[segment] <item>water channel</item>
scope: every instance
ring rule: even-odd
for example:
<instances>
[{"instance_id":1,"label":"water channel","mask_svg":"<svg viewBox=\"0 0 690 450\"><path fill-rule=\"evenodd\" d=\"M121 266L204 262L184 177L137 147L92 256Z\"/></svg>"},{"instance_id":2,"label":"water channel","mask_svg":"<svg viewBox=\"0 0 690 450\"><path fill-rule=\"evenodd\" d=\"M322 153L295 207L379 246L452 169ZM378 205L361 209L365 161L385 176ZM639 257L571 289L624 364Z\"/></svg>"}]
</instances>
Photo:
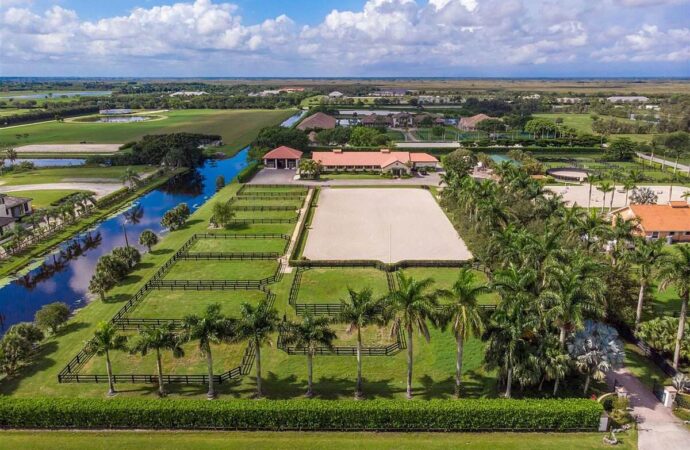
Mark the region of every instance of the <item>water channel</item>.
<instances>
[{"instance_id":1,"label":"water channel","mask_svg":"<svg viewBox=\"0 0 690 450\"><path fill-rule=\"evenodd\" d=\"M185 201L193 211L204 204L215 192L215 180L218 175L222 175L228 183L246 166L248 147L233 157L223 160L207 160L204 165L177 178L139 198L133 205L102 222L93 229L63 243L56 252L36 262L35 267L23 276L0 286L0 335L12 325L24 321L32 321L35 313L45 304L57 301L66 302L72 309L84 307L88 294L88 285L98 258L116 247L126 245L123 230L124 212L134 207L142 208L143 214L139 222L124 224L130 245L137 245L139 234L145 229L151 229L159 235L166 235L159 223L164 212Z\"/></svg>"}]
</instances>

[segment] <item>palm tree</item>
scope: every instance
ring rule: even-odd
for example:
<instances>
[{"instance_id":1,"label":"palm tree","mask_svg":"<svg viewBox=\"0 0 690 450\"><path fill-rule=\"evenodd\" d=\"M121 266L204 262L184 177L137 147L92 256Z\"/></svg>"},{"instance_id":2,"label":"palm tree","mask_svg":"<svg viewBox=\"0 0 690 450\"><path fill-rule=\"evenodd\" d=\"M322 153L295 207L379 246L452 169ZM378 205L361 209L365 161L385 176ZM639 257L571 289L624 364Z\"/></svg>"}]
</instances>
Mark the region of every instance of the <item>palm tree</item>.
<instances>
[{"instance_id":1,"label":"palm tree","mask_svg":"<svg viewBox=\"0 0 690 450\"><path fill-rule=\"evenodd\" d=\"M625 357L624 348L615 329L603 323L587 320L582 330L576 333L573 339L568 345L568 351L575 361L576 366L586 377L584 388L584 395L588 391L591 379L600 380L604 379L608 371L621 365Z\"/></svg>"},{"instance_id":2,"label":"palm tree","mask_svg":"<svg viewBox=\"0 0 690 450\"><path fill-rule=\"evenodd\" d=\"M6 149L5 156L10 162L12 165L17 160L18 156L17 151L13 148L10 147Z\"/></svg>"},{"instance_id":3,"label":"palm tree","mask_svg":"<svg viewBox=\"0 0 690 450\"><path fill-rule=\"evenodd\" d=\"M597 188L600 191L604 194L602 201L602 205L601 210L603 212L605 208L606 196L607 192L612 192L614 189L614 187L610 182L606 181L602 181Z\"/></svg>"},{"instance_id":4,"label":"palm tree","mask_svg":"<svg viewBox=\"0 0 690 450\"><path fill-rule=\"evenodd\" d=\"M152 246L158 242L158 237L152 230L148 229L142 232L139 237L139 244L146 246L150 253Z\"/></svg>"},{"instance_id":5,"label":"palm tree","mask_svg":"<svg viewBox=\"0 0 690 450\"><path fill-rule=\"evenodd\" d=\"M139 224L144 215L144 211L141 205L137 204L132 208L127 211L123 214L124 221L122 223L122 227L126 245L126 247L129 247L128 238L126 228L127 223L135 224Z\"/></svg>"},{"instance_id":6,"label":"palm tree","mask_svg":"<svg viewBox=\"0 0 690 450\"><path fill-rule=\"evenodd\" d=\"M479 296L490 291L486 283L476 284L476 274L468 268L462 268L451 290L440 290L438 295L450 301L441 307L441 320L444 325L451 324L456 341L456 354L455 395L459 398L461 394L462 372L464 341L471 336L478 336L484 328L483 318L478 305Z\"/></svg>"},{"instance_id":7,"label":"palm tree","mask_svg":"<svg viewBox=\"0 0 690 450\"><path fill-rule=\"evenodd\" d=\"M602 180L602 176L600 174L596 173L591 173L593 174L588 174L587 179L589 186L588 197L588 201L587 208L591 208L591 203L592 189L595 184L600 182Z\"/></svg>"},{"instance_id":8,"label":"palm tree","mask_svg":"<svg viewBox=\"0 0 690 450\"><path fill-rule=\"evenodd\" d=\"M301 323L288 323L285 327L285 332L282 338L284 344L289 345L293 345L297 348L305 351L307 357L308 387L305 397L309 398L313 397L313 358L319 348L333 349L333 342L338 336L330 327L331 320L326 317L314 317L312 313L307 310L304 315Z\"/></svg>"},{"instance_id":9,"label":"palm tree","mask_svg":"<svg viewBox=\"0 0 690 450\"><path fill-rule=\"evenodd\" d=\"M643 308L644 296L646 287L650 281L655 268L656 268L664 256L664 244L663 240L657 240L649 241L645 239L636 239L634 250L627 254L627 258L636 266L640 285L636 312L635 331L639 330Z\"/></svg>"},{"instance_id":10,"label":"palm tree","mask_svg":"<svg viewBox=\"0 0 690 450\"><path fill-rule=\"evenodd\" d=\"M106 365L109 387L108 395L113 396L116 392L114 386L110 356L110 352L116 350L126 350L127 337L119 334L115 326L110 322L103 321L99 323L92 339L86 343L87 351L98 354L100 356L105 355L106 361Z\"/></svg>"},{"instance_id":11,"label":"palm tree","mask_svg":"<svg viewBox=\"0 0 690 450\"><path fill-rule=\"evenodd\" d=\"M208 389L207 398L210 400L215 398L215 393L213 379L213 361L211 349L211 344L218 344L232 341L236 335L236 325L234 320L228 318L221 314L219 303L208 305L205 312L202 316L192 315L186 316L183 320L183 340L199 340L198 347L201 355L206 357L208 374Z\"/></svg>"},{"instance_id":12,"label":"palm tree","mask_svg":"<svg viewBox=\"0 0 690 450\"><path fill-rule=\"evenodd\" d=\"M269 306L268 302L264 299L255 307L247 303L242 303L240 307L240 312L241 318L238 322L237 331L237 340L248 340L255 348L257 399L262 397L261 372L261 346L269 341L270 335L278 329L279 322L277 310Z\"/></svg>"},{"instance_id":13,"label":"palm tree","mask_svg":"<svg viewBox=\"0 0 690 450\"><path fill-rule=\"evenodd\" d=\"M163 375L161 357L161 350L170 350L175 358L182 357L184 353L178 334L174 332L173 324L169 323L168 324L159 326L150 326L140 331L137 339L130 349L130 352L138 354L143 357L147 355L149 351L155 350L156 354L157 372L158 377L159 393L161 397L166 395L164 387Z\"/></svg>"},{"instance_id":14,"label":"palm tree","mask_svg":"<svg viewBox=\"0 0 690 450\"><path fill-rule=\"evenodd\" d=\"M128 185L130 189L133 189L140 183L141 179L140 175L131 167L127 167L121 177L121 180L124 185Z\"/></svg>"},{"instance_id":15,"label":"palm tree","mask_svg":"<svg viewBox=\"0 0 690 450\"><path fill-rule=\"evenodd\" d=\"M600 301L603 297L605 290L605 286L596 272L597 266L594 262L585 257L580 257L571 264L559 264L551 266L547 269L546 289L541 292L540 300L546 313L546 319L553 323L559 330L559 341L561 349L565 349L565 345L568 332L582 327L585 315L597 315L601 313Z\"/></svg>"},{"instance_id":16,"label":"palm tree","mask_svg":"<svg viewBox=\"0 0 690 450\"><path fill-rule=\"evenodd\" d=\"M629 205L628 204L629 198L628 200L630 190L635 189L637 186L635 181L629 178L625 180L623 184L623 188L625 189L625 206Z\"/></svg>"},{"instance_id":17,"label":"palm tree","mask_svg":"<svg viewBox=\"0 0 690 450\"><path fill-rule=\"evenodd\" d=\"M690 246L679 246L674 248L675 252L669 255L661 260L661 266L658 277L660 281L660 289L665 290L672 285L675 286L682 301L679 319L679 324L674 352L673 367L677 370L679 365L681 345L684 336L684 332L687 315L688 302L690 298Z\"/></svg>"},{"instance_id":18,"label":"palm tree","mask_svg":"<svg viewBox=\"0 0 690 450\"><path fill-rule=\"evenodd\" d=\"M352 289L348 288L348 299L340 301L341 309L335 319L336 322L346 324L346 331L349 335L353 332L357 332L357 377L355 393L355 399L359 400L363 398L362 384L362 343L361 332L362 328L373 325L382 326L386 323L386 319L383 299L374 299L370 288L366 288L360 291L356 291Z\"/></svg>"},{"instance_id":19,"label":"palm tree","mask_svg":"<svg viewBox=\"0 0 690 450\"><path fill-rule=\"evenodd\" d=\"M428 320L436 318L438 305L435 293L428 292L434 282L430 277L419 281L400 272L397 276L398 288L390 293L388 297L388 312L392 318L391 335L395 336L403 329L407 335L407 390L406 397L412 399L413 359L413 333L415 329L424 337L427 343L430 339Z\"/></svg>"}]
</instances>

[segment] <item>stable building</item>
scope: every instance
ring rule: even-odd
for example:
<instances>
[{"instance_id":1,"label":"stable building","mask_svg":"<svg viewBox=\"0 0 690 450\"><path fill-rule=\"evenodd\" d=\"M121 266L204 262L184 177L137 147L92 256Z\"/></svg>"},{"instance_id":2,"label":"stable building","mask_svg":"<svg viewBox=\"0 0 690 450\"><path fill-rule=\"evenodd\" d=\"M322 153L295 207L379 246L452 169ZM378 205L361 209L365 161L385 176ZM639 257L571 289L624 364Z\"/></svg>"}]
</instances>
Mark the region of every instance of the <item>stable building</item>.
<instances>
[{"instance_id":1,"label":"stable building","mask_svg":"<svg viewBox=\"0 0 690 450\"><path fill-rule=\"evenodd\" d=\"M663 205L653 204L634 204L614 211L613 214L617 215L625 220L632 220L636 221L635 233L639 236L649 239L666 239L669 243L676 242L690 242L690 205L684 201L673 201L668 204Z\"/></svg>"},{"instance_id":2,"label":"stable building","mask_svg":"<svg viewBox=\"0 0 690 450\"><path fill-rule=\"evenodd\" d=\"M321 112L318 112L314 114L305 118L296 128L303 131L310 130L315 130L332 129L336 127L337 122L336 118Z\"/></svg>"},{"instance_id":3,"label":"stable building","mask_svg":"<svg viewBox=\"0 0 690 450\"><path fill-rule=\"evenodd\" d=\"M330 152L313 152L312 159L320 164L323 172L342 171L373 171L392 174L397 176L405 174L410 174L412 170L423 168L438 168L439 160L433 156L426 153L415 153L395 151L384 149L378 152L344 152L338 148Z\"/></svg>"},{"instance_id":4,"label":"stable building","mask_svg":"<svg viewBox=\"0 0 690 450\"><path fill-rule=\"evenodd\" d=\"M281 146L268 152L263 158L264 167L270 169L296 169L298 166L303 153L301 151L285 146Z\"/></svg>"}]
</instances>

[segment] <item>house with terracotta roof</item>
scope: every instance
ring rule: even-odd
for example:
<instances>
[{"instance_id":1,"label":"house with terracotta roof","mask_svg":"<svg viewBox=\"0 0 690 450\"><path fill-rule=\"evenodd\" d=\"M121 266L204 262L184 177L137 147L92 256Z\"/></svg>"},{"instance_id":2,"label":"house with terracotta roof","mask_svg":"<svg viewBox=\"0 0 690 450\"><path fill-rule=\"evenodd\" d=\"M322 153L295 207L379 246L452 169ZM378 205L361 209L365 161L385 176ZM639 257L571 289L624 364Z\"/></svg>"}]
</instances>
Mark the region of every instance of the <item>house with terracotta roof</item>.
<instances>
[{"instance_id":1,"label":"house with terracotta roof","mask_svg":"<svg viewBox=\"0 0 690 450\"><path fill-rule=\"evenodd\" d=\"M485 114L478 114L473 116L461 118L458 123L458 128L465 131L472 131L476 130L477 124L484 120L491 119L493 118Z\"/></svg>"},{"instance_id":2,"label":"house with terracotta roof","mask_svg":"<svg viewBox=\"0 0 690 450\"><path fill-rule=\"evenodd\" d=\"M312 159L318 162L324 172L335 171L379 171L385 173L391 173L395 175L409 174L413 170L424 168L438 168L439 160L433 156L426 153L416 153L397 151L392 151L388 149L383 149L378 152L344 152L340 149L336 149L330 152L312 152Z\"/></svg>"},{"instance_id":3,"label":"house with terracotta roof","mask_svg":"<svg viewBox=\"0 0 690 450\"><path fill-rule=\"evenodd\" d=\"M264 167L270 169L293 169L297 168L303 153L301 151L285 146L281 146L274 149L265 154L263 158Z\"/></svg>"},{"instance_id":4,"label":"house with terracotta roof","mask_svg":"<svg viewBox=\"0 0 690 450\"><path fill-rule=\"evenodd\" d=\"M361 118L360 125L367 127L388 127L393 126L393 120L391 115L377 115L376 113L372 113Z\"/></svg>"},{"instance_id":5,"label":"house with terracotta roof","mask_svg":"<svg viewBox=\"0 0 690 450\"><path fill-rule=\"evenodd\" d=\"M313 130L332 129L336 127L337 120L333 117L322 112L318 112L314 114L305 118L296 128L303 131L308 130Z\"/></svg>"},{"instance_id":6,"label":"house with terracotta roof","mask_svg":"<svg viewBox=\"0 0 690 450\"><path fill-rule=\"evenodd\" d=\"M633 204L612 212L625 220L632 220L636 221L636 234L647 239L665 239L671 242L690 242L690 205L684 201L673 201L668 204L661 205L655 204Z\"/></svg>"}]
</instances>

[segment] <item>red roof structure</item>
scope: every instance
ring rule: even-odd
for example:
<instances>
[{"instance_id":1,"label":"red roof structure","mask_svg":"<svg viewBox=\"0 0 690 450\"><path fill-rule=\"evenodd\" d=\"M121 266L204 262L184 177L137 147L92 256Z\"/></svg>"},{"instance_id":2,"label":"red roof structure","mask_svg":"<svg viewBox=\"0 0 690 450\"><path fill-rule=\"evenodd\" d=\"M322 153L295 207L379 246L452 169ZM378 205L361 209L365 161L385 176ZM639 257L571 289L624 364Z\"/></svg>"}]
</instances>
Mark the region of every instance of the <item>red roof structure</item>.
<instances>
[{"instance_id":1,"label":"red roof structure","mask_svg":"<svg viewBox=\"0 0 690 450\"><path fill-rule=\"evenodd\" d=\"M318 162L325 167L336 167L361 166L385 168L397 162L404 164L413 163L438 163L438 159L431 155L424 153L396 152L396 151L383 150L379 152L343 152L339 150L329 152L312 152L312 159Z\"/></svg>"},{"instance_id":2,"label":"red roof structure","mask_svg":"<svg viewBox=\"0 0 690 450\"><path fill-rule=\"evenodd\" d=\"M304 119L297 127L297 128L301 130L320 129L330 129L335 128L337 121L334 117L321 112L318 112Z\"/></svg>"},{"instance_id":3,"label":"red roof structure","mask_svg":"<svg viewBox=\"0 0 690 450\"><path fill-rule=\"evenodd\" d=\"M302 156L303 153L301 151L285 146L281 146L270 151L264 155L263 159L271 159L294 160L299 160Z\"/></svg>"}]
</instances>

